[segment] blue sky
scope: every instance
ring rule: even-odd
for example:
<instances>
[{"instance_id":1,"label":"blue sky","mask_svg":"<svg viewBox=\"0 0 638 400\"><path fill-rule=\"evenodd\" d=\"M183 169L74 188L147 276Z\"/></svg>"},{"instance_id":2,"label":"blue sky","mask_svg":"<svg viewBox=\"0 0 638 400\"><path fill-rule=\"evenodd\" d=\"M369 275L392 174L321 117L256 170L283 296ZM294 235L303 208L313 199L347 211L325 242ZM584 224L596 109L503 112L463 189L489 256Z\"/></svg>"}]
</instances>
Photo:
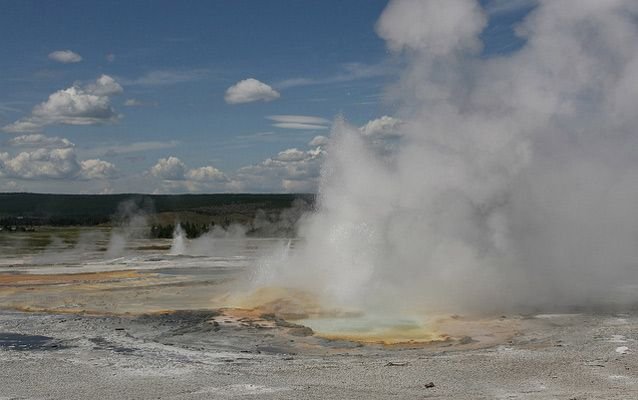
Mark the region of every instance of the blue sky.
<instances>
[{"instance_id":1,"label":"blue sky","mask_svg":"<svg viewBox=\"0 0 638 400\"><path fill-rule=\"evenodd\" d=\"M398 79L402 61L388 52L383 41L375 33L374 24L388 2L384 0L297 0L144 1L0 1L0 21L0 128L0 191L91 192L305 191L315 189L321 155L321 139L309 144L316 136L328 136L330 121L339 114L358 127L395 112L394 105L384 100L383 88ZM483 36L486 57L515 50L522 42L512 34L512 26L532 7L533 1L482 1L492 16ZM247 79L255 79L235 87L236 98L228 94L230 88ZM71 112L62 97L73 103Z\"/></svg>"}]
</instances>

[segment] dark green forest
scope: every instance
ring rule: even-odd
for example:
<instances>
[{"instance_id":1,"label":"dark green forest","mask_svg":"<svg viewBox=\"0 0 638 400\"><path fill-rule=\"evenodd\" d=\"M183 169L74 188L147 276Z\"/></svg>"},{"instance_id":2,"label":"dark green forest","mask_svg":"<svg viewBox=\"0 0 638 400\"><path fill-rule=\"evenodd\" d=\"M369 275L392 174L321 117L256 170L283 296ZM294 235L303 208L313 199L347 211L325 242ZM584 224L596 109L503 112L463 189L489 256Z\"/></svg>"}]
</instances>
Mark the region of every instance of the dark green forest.
<instances>
[{"instance_id":1,"label":"dark green forest","mask_svg":"<svg viewBox=\"0 0 638 400\"><path fill-rule=\"evenodd\" d=\"M191 230L193 226L227 226L233 223L251 225L255 220L276 221L293 209L304 211L312 209L316 197L311 194L189 194L167 195L129 194L97 195L14 193L0 193L0 226L24 229L34 226L50 225L55 226L75 226L116 225L134 213L146 215L157 228L180 222Z\"/></svg>"}]
</instances>

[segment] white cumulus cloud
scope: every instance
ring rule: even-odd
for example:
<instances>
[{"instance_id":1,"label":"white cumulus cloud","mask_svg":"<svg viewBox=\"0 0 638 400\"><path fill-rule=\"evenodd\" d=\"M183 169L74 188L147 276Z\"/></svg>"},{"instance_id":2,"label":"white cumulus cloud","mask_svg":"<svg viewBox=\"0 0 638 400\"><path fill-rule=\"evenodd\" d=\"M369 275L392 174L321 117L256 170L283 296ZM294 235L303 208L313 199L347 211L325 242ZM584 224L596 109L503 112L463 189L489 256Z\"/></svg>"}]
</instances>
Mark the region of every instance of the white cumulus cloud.
<instances>
[{"instance_id":1,"label":"white cumulus cloud","mask_svg":"<svg viewBox=\"0 0 638 400\"><path fill-rule=\"evenodd\" d=\"M307 144L310 146L314 147L321 146L325 146L329 143L329 139L328 137L319 135L320 136L316 136Z\"/></svg>"},{"instance_id":2,"label":"white cumulus cloud","mask_svg":"<svg viewBox=\"0 0 638 400\"><path fill-rule=\"evenodd\" d=\"M78 180L108 179L116 177L118 172L114 164L98 159L78 160L73 143L66 138L48 137L38 134L24 135L14 138L9 141L10 146L24 149L13 155L7 152L0 153L0 176L3 177L24 180L42 180L55 179Z\"/></svg>"},{"instance_id":3,"label":"white cumulus cloud","mask_svg":"<svg viewBox=\"0 0 638 400\"><path fill-rule=\"evenodd\" d=\"M117 176L117 170L115 167L115 165L109 162L98 159L90 159L82 161L80 164L81 168L81 177L85 179L104 179L113 178Z\"/></svg>"},{"instance_id":4,"label":"white cumulus cloud","mask_svg":"<svg viewBox=\"0 0 638 400\"><path fill-rule=\"evenodd\" d=\"M304 151L295 148L287 149L280 152L274 158L269 158L258 164L243 167L236 171L228 185L229 189L233 191L242 191L275 192L279 191L292 192L311 192L316 190L319 180L321 163L325 153L320 147Z\"/></svg>"},{"instance_id":5,"label":"white cumulus cloud","mask_svg":"<svg viewBox=\"0 0 638 400\"><path fill-rule=\"evenodd\" d=\"M158 161L149 171L152 176L168 181L188 181L203 182L222 181L226 179L226 177L223 172L212 166L205 166L192 169L188 169L184 163L178 158L170 155L169 157L160 159Z\"/></svg>"},{"instance_id":6,"label":"white cumulus cloud","mask_svg":"<svg viewBox=\"0 0 638 400\"><path fill-rule=\"evenodd\" d=\"M403 122L399 119L388 116L384 116L370 121L360 128L363 135L367 137L373 138L384 139L382 138L400 137L402 134L399 129Z\"/></svg>"},{"instance_id":7,"label":"white cumulus cloud","mask_svg":"<svg viewBox=\"0 0 638 400\"><path fill-rule=\"evenodd\" d=\"M110 104L110 97L123 91L122 87L111 77L107 75L103 75L93 83L83 86L75 85L66 89L60 90L50 95L46 101L35 106L29 116L4 127L4 131L12 133L35 132L47 125L56 124L79 125L94 125L117 121L118 116Z\"/></svg>"},{"instance_id":8,"label":"white cumulus cloud","mask_svg":"<svg viewBox=\"0 0 638 400\"><path fill-rule=\"evenodd\" d=\"M151 175L162 179L169 180L179 180L183 179L186 169L185 165L179 158L172 156L160 159L158 161L150 170Z\"/></svg>"},{"instance_id":9,"label":"white cumulus cloud","mask_svg":"<svg viewBox=\"0 0 638 400\"><path fill-rule=\"evenodd\" d=\"M70 50L57 50L59 51L54 51L49 54L48 58L54 61L62 63L76 63L82 61L83 58L78 54Z\"/></svg>"},{"instance_id":10,"label":"white cumulus cloud","mask_svg":"<svg viewBox=\"0 0 638 400\"><path fill-rule=\"evenodd\" d=\"M150 175L161 180L160 184L155 189L155 193L174 193L197 192L225 191L227 186L228 178L223 172L212 166L203 166L198 168L188 169L186 165L178 158L170 155L169 157L160 159L149 171Z\"/></svg>"},{"instance_id":11,"label":"white cumulus cloud","mask_svg":"<svg viewBox=\"0 0 638 400\"><path fill-rule=\"evenodd\" d=\"M226 178L225 174L221 171L211 166L206 166L202 167L189 170L184 176L189 180L201 182L214 181L218 181L225 180Z\"/></svg>"},{"instance_id":12,"label":"white cumulus cloud","mask_svg":"<svg viewBox=\"0 0 638 400\"><path fill-rule=\"evenodd\" d=\"M280 94L270 86L260 81L253 78L249 78L238 82L227 89L225 96L225 101L229 104L238 104L259 101L271 101L280 97Z\"/></svg>"},{"instance_id":13,"label":"white cumulus cloud","mask_svg":"<svg viewBox=\"0 0 638 400\"><path fill-rule=\"evenodd\" d=\"M121 85L113 78L107 75L101 75L95 82L90 84L86 86L85 91L91 94L101 96L110 96L122 93L123 89Z\"/></svg>"},{"instance_id":14,"label":"white cumulus cloud","mask_svg":"<svg viewBox=\"0 0 638 400\"><path fill-rule=\"evenodd\" d=\"M46 149L44 148L33 151L27 151L21 152L14 157L10 157L8 153L0 154L0 161L3 173L6 177L25 179L57 179L70 178L77 174L80 169L73 149L69 148L63 149Z\"/></svg>"},{"instance_id":15,"label":"white cumulus cloud","mask_svg":"<svg viewBox=\"0 0 638 400\"><path fill-rule=\"evenodd\" d=\"M3 127L2 130L9 133L16 133L35 132L41 130L43 125L35 121L31 118L26 118L28 119L19 120L12 123Z\"/></svg>"}]
</instances>

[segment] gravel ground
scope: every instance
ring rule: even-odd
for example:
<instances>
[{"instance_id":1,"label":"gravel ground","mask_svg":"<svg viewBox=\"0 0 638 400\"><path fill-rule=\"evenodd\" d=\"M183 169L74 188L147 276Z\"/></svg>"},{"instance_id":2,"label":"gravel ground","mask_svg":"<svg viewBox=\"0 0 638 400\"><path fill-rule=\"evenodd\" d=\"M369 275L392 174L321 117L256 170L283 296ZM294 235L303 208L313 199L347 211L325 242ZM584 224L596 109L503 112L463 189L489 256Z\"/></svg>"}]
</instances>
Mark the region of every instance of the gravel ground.
<instances>
[{"instance_id":1,"label":"gravel ground","mask_svg":"<svg viewBox=\"0 0 638 400\"><path fill-rule=\"evenodd\" d=\"M508 339L483 346L481 341L444 342L422 347L392 347L323 340L287 324L260 325L256 323L231 321L218 311L194 311L126 317L114 316L61 315L2 311L0 315L0 399L208 399L245 398L274 399L534 399L638 399L638 314L584 314L509 316L517 325L517 333Z\"/></svg>"}]
</instances>

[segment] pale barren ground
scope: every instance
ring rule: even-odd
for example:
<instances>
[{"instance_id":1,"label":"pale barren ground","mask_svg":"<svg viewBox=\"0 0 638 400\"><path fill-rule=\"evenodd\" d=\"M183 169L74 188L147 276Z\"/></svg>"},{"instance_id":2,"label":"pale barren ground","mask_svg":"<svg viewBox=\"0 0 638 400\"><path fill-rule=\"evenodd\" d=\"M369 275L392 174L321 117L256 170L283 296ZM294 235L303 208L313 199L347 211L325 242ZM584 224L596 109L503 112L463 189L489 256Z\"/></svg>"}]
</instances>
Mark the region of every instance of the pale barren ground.
<instances>
[{"instance_id":1,"label":"pale barren ground","mask_svg":"<svg viewBox=\"0 0 638 400\"><path fill-rule=\"evenodd\" d=\"M228 298L228 292L237 289L232 282L253 264L267 242L244 242L231 253L194 257L167 256L169 242L137 243L121 258L105 260L101 243L78 250L75 244L48 243L34 250L4 242L4 256L0 261L0 399L207 399L211 398L334 399L409 398L480 399L638 399L638 313L633 311L566 314L483 316L444 316L431 320L427 328L415 331L415 338L436 339L432 343L364 344L309 330L299 316L286 319L285 307L271 297L258 307L220 308ZM298 314L303 311L303 300L291 306Z\"/></svg>"},{"instance_id":2,"label":"pale barren ground","mask_svg":"<svg viewBox=\"0 0 638 400\"><path fill-rule=\"evenodd\" d=\"M638 397L638 362L635 354L638 318L634 315L573 315L520 319L520 333L503 343L484 347L452 343L410 348L392 348L316 341L307 347L308 338L295 336L281 328L261 328L224 323L224 318L219 319L219 331L211 322L215 313L183 313L171 316L125 317L101 317L11 312L0 314L1 331L50 337L31 349L19 350L5 346L0 352L0 398L67 399L198 399L221 398L317 399L424 398L460 399L633 399ZM14 339L13 344L29 343L28 338Z\"/></svg>"}]
</instances>

